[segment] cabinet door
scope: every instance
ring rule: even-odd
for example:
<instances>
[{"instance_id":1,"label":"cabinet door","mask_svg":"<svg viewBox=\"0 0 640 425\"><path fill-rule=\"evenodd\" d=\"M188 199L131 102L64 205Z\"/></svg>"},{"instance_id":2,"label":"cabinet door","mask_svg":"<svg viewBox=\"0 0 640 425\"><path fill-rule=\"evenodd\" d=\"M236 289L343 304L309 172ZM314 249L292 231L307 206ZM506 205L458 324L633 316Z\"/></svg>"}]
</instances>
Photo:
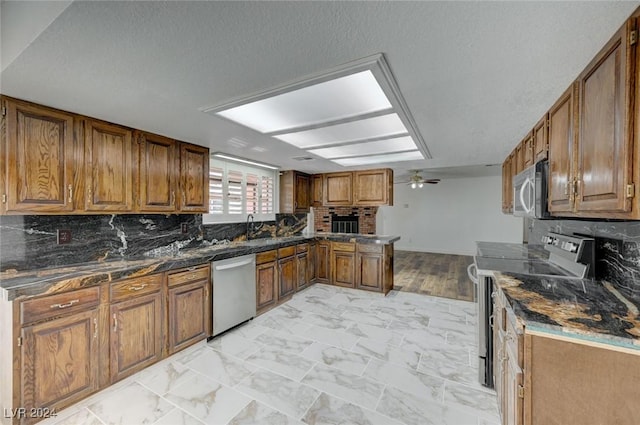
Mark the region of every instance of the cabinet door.
<instances>
[{"instance_id":1,"label":"cabinet door","mask_svg":"<svg viewBox=\"0 0 640 425\"><path fill-rule=\"evenodd\" d=\"M63 407L83 398L97 389L99 365L98 310L94 309L27 327L22 329L22 337L21 390L22 398L20 406L26 408L28 413L30 408Z\"/></svg>"},{"instance_id":2,"label":"cabinet door","mask_svg":"<svg viewBox=\"0 0 640 425\"><path fill-rule=\"evenodd\" d=\"M517 146L515 150L515 174L517 174L521 172L524 168L524 157L523 144L522 142L517 145Z\"/></svg>"},{"instance_id":3,"label":"cabinet door","mask_svg":"<svg viewBox=\"0 0 640 425\"><path fill-rule=\"evenodd\" d=\"M317 243L311 242L309 244L309 248L307 260L307 271L308 275L307 279L310 284L315 282L317 278L317 272L316 268L317 258Z\"/></svg>"},{"instance_id":4,"label":"cabinet door","mask_svg":"<svg viewBox=\"0 0 640 425\"><path fill-rule=\"evenodd\" d=\"M162 324L162 296L158 293L142 296L112 305L110 310L111 328L111 346L110 357L111 379L114 382L132 374L160 360L162 353L162 339L163 335Z\"/></svg>"},{"instance_id":5,"label":"cabinet door","mask_svg":"<svg viewBox=\"0 0 640 425\"><path fill-rule=\"evenodd\" d=\"M183 143L180 144L180 210L184 212L192 212L207 213L209 200L209 149L199 146Z\"/></svg>"},{"instance_id":6,"label":"cabinet door","mask_svg":"<svg viewBox=\"0 0 640 425\"><path fill-rule=\"evenodd\" d=\"M549 153L548 209L553 214L572 211L573 206L572 181L573 174L572 161L574 149L575 103L575 85L572 85L561 97L549 111Z\"/></svg>"},{"instance_id":7,"label":"cabinet door","mask_svg":"<svg viewBox=\"0 0 640 425\"><path fill-rule=\"evenodd\" d=\"M319 282L326 283L330 282L331 274L330 247L330 242L326 241L320 241L317 248L316 267L316 277Z\"/></svg>"},{"instance_id":8,"label":"cabinet door","mask_svg":"<svg viewBox=\"0 0 640 425\"><path fill-rule=\"evenodd\" d=\"M7 159L6 168L6 192L2 186L2 193L6 195L6 212L23 212L44 213L73 211L72 193L73 189L73 168L74 154L73 131L74 119L72 115L26 103L6 100L6 116L4 134Z\"/></svg>"},{"instance_id":9,"label":"cabinet door","mask_svg":"<svg viewBox=\"0 0 640 425\"><path fill-rule=\"evenodd\" d=\"M352 189L353 191L353 174L350 172L343 172L341 173L335 173L325 174L323 183L324 189L324 198L326 206L349 206L353 204Z\"/></svg>"},{"instance_id":10,"label":"cabinet door","mask_svg":"<svg viewBox=\"0 0 640 425\"><path fill-rule=\"evenodd\" d=\"M323 174L316 174L311 176L311 206L318 207L323 205Z\"/></svg>"},{"instance_id":11,"label":"cabinet door","mask_svg":"<svg viewBox=\"0 0 640 425\"><path fill-rule=\"evenodd\" d=\"M133 176L135 160L132 145L132 133L129 129L98 121L86 120L84 129L85 145L85 172L86 200L85 209L89 211L120 212L128 212L133 210Z\"/></svg>"},{"instance_id":12,"label":"cabinet door","mask_svg":"<svg viewBox=\"0 0 640 425\"><path fill-rule=\"evenodd\" d=\"M296 270L296 256L294 256L283 258L278 261L279 269L279 299L293 294L296 290L297 273Z\"/></svg>"},{"instance_id":13,"label":"cabinet door","mask_svg":"<svg viewBox=\"0 0 640 425\"><path fill-rule=\"evenodd\" d=\"M523 425L523 394L521 388L523 388L523 374L522 370L518 365L518 360L515 354L507 349L507 358L504 363L504 373L505 377L504 382L505 387L503 392L504 396L503 425Z\"/></svg>"},{"instance_id":14,"label":"cabinet door","mask_svg":"<svg viewBox=\"0 0 640 425\"><path fill-rule=\"evenodd\" d=\"M375 170L356 171L353 173L354 183L354 205L359 206L368 206L393 205L392 192L393 183L392 170L388 169L377 169Z\"/></svg>"},{"instance_id":15,"label":"cabinet door","mask_svg":"<svg viewBox=\"0 0 640 425\"><path fill-rule=\"evenodd\" d=\"M532 166L534 163L534 155L533 136L532 132L522 141L523 157L523 169Z\"/></svg>"},{"instance_id":16,"label":"cabinet door","mask_svg":"<svg viewBox=\"0 0 640 425\"><path fill-rule=\"evenodd\" d=\"M356 288L374 291L378 292L382 291L383 271L383 254L367 253L357 253L357 265Z\"/></svg>"},{"instance_id":17,"label":"cabinet door","mask_svg":"<svg viewBox=\"0 0 640 425\"><path fill-rule=\"evenodd\" d=\"M295 177L294 192L295 198L294 209L295 213L304 213L309 212L310 207L311 203L310 194L310 179L308 174L295 173Z\"/></svg>"},{"instance_id":18,"label":"cabinet door","mask_svg":"<svg viewBox=\"0 0 640 425\"><path fill-rule=\"evenodd\" d=\"M168 291L168 322L169 354L172 354L206 338L211 335L212 320L211 313L212 302L209 296L210 281L207 279L172 287Z\"/></svg>"},{"instance_id":19,"label":"cabinet door","mask_svg":"<svg viewBox=\"0 0 640 425\"><path fill-rule=\"evenodd\" d=\"M613 38L588 66L579 78L579 133L577 147L577 165L576 176L577 180L576 211L587 211L626 212L631 210L631 197L635 194L626 195L626 187L631 181L633 157L631 147L633 132L633 89L632 85L635 62L633 52L635 47L630 46L630 31L635 28L635 18L620 29Z\"/></svg>"},{"instance_id":20,"label":"cabinet door","mask_svg":"<svg viewBox=\"0 0 640 425\"><path fill-rule=\"evenodd\" d=\"M140 170L138 190L139 195L139 211L144 212L176 212L176 196L178 165L176 160L178 156L175 140L148 133L139 132L136 137L139 146Z\"/></svg>"},{"instance_id":21,"label":"cabinet door","mask_svg":"<svg viewBox=\"0 0 640 425\"><path fill-rule=\"evenodd\" d=\"M297 286L296 290L300 290L308 286L309 282L308 277L308 255L307 251L302 253L298 253L296 256L297 261L296 265L297 269Z\"/></svg>"},{"instance_id":22,"label":"cabinet door","mask_svg":"<svg viewBox=\"0 0 640 425\"><path fill-rule=\"evenodd\" d=\"M331 256L332 278L331 284L347 287L355 287L355 276L356 266L355 252L333 251L332 249Z\"/></svg>"},{"instance_id":23,"label":"cabinet door","mask_svg":"<svg viewBox=\"0 0 640 425\"><path fill-rule=\"evenodd\" d=\"M512 178L513 174L512 169L512 163L513 155L509 155L505 160L502 166L502 213L512 213L513 197L513 191L512 186L513 182Z\"/></svg>"},{"instance_id":24,"label":"cabinet door","mask_svg":"<svg viewBox=\"0 0 640 425\"><path fill-rule=\"evenodd\" d=\"M542 160L547 159L548 145L548 117L546 113L545 115L535 126L533 132L533 144L534 148L533 151L534 159L534 163Z\"/></svg>"},{"instance_id":25,"label":"cabinet door","mask_svg":"<svg viewBox=\"0 0 640 425\"><path fill-rule=\"evenodd\" d=\"M277 268L277 261L273 261L266 263L256 265L256 310L259 313L274 305L277 301L277 285L278 281Z\"/></svg>"}]
</instances>

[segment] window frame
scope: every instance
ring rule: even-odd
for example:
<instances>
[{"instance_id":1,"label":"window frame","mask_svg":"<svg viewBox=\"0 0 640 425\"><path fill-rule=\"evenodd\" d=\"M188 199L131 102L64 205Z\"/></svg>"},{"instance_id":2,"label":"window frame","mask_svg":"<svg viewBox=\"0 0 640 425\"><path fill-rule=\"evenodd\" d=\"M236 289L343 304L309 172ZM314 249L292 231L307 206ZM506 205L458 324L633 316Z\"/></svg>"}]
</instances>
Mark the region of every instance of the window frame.
<instances>
[{"instance_id":1,"label":"window frame","mask_svg":"<svg viewBox=\"0 0 640 425\"><path fill-rule=\"evenodd\" d=\"M257 212L252 214L255 221L274 221L277 213L279 194L279 171L215 158L210 158L210 169L222 169L222 213L207 213L203 214L203 224L228 223L237 223L246 222L249 213L247 213L247 174L257 176ZM231 214L229 210L229 174L234 171L242 172L242 179L241 188L242 196L242 212ZM271 213L262 213L263 207L261 196L263 188L263 178L271 178L273 182L273 191L271 203L273 207Z\"/></svg>"}]
</instances>

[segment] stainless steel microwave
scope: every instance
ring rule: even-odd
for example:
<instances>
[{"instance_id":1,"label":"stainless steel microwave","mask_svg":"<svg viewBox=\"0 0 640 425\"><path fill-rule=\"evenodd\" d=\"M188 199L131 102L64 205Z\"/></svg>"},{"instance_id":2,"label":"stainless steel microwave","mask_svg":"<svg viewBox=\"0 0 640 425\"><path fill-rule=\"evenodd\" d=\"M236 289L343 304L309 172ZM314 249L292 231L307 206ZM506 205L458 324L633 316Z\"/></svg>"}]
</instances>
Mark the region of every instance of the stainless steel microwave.
<instances>
[{"instance_id":1,"label":"stainless steel microwave","mask_svg":"<svg viewBox=\"0 0 640 425\"><path fill-rule=\"evenodd\" d=\"M547 206L548 194L548 162L545 160L536 163L513 177L513 215L516 216L532 218L548 218L549 214Z\"/></svg>"}]
</instances>

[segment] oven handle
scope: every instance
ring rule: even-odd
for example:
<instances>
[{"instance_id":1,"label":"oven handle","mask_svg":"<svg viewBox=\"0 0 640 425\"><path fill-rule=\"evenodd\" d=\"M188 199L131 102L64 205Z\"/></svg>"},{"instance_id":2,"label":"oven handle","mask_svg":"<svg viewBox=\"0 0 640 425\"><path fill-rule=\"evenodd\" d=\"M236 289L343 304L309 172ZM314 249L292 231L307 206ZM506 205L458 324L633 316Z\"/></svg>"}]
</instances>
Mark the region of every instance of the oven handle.
<instances>
[{"instance_id":1,"label":"oven handle","mask_svg":"<svg viewBox=\"0 0 640 425\"><path fill-rule=\"evenodd\" d=\"M467 268L467 271L469 278L473 283L477 285L479 281L477 275L477 267L475 263L471 263Z\"/></svg>"}]
</instances>

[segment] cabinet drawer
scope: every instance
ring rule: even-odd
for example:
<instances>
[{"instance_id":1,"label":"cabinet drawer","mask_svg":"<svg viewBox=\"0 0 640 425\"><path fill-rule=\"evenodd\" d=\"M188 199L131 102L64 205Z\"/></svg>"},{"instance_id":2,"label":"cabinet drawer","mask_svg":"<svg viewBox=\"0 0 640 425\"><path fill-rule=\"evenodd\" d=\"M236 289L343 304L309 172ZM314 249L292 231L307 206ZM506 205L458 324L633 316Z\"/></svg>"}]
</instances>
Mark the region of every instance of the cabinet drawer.
<instances>
[{"instance_id":1,"label":"cabinet drawer","mask_svg":"<svg viewBox=\"0 0 640 425\"><path fill-rule=\"evenodd\" d=\"M306 243L302 244L300 244L296 246L296 249L297 253L306 252L308 251L308 246L310 246Z\"/></svg>"},{"instance_id":2,"label":"cabinet drawer","mask_svg":"<svg viewBox=\"0 0 640 425\"><path fill-rule=\"evenodd\" d=\"M294 255L296 251L296 247L294 246L288 246L290 247L279 248L278 251L278 255L281 259L282 258Z\"/></svg>"},{"instance_id":3,"label":"cabinet drawer","mask_svg":"<svg viewBox=\"0 0 640 425\"><path fill-rule=\"evenodd\" d=\"M355 252L355 243L332 242L332 248L334 251L338 251Z\"/></svg>"},{"instance_id":4,"label":"cabinet drawer","mask_svg":"<svg viewBox=\"0 0 640 425\"><path fill-rule=\"evenodd\" d=\"M358 251L360 252L373 253L382 253L383 251L383 245L377 244L358 244Z\"/></svg>"},{"instance_id":5,"label":"cabinet drawer","mask_svg":"<svg viewBox=\"0 0 640 425\"><path fill-rule=\"evenodd\" d=\"M276 250L273 250L269 251L263 252L256 254L256 264L262 264L274 261L277 259L278 251Z\"/></svg>"},{"instance_id":6,"label":"cabinet drawer","mask_svg":"<svg viewBox=\"0 0 640 425\"><path fill-rule=\"evenodd\" d=\"M115 283L111 286L111 301L115 302L127 300L138 296L155 292L161 290L163 279L163 274L159 273L153 275L137 278L128 279Z\"/></svg>"},{"instance_id":7,"label":"cabinet drawer","mask_svg":"<svg viewBox=\"0 0 640 425\"><path fill-rule=\"evenodd\" d=\"M36 322L64 314L87 310L98 305L100 296L100 287L96 287L88 288L55 295L25 301L20 304L20 316L21 324L24 324Z\"/></svg>"},{"instance_id":8,"label":"cabinet drawer","mask_svg":"<svg viewBox=\"0 0 640 425\"><path fill-rule=\"evenodd\" d=\"M186 269L182 271L172 273L168 275L168 286L170 287L181 284L203 280L207 280L210 275L210 269L208 265L203 266L198 266Z\"/></svg>"}]
</instances>

